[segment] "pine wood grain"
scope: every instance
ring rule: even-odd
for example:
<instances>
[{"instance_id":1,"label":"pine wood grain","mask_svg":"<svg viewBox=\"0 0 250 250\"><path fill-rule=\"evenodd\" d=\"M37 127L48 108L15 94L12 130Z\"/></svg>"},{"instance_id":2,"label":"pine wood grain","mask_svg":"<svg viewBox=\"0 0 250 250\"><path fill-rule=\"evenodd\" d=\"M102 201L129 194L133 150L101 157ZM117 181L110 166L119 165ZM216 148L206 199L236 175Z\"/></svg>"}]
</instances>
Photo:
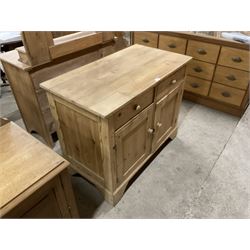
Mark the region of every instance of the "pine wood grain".
<instances>
[{"instance_id":1,"label":"pine wood grain","mask_svg":"<svg viewBox=\"0 0 250 250\"><path fill-rule=\"evenodd\" d=\"M130 47L82 67L45 82L41 84L41 87L54 94L64 98L64 99L101 117L107 117L120 108L140 93L153 86L161 79L169 75L181 67L191 59L190 57L170 52L153 49L140 45L134 45Z\"/></svg>"}]
</instances>

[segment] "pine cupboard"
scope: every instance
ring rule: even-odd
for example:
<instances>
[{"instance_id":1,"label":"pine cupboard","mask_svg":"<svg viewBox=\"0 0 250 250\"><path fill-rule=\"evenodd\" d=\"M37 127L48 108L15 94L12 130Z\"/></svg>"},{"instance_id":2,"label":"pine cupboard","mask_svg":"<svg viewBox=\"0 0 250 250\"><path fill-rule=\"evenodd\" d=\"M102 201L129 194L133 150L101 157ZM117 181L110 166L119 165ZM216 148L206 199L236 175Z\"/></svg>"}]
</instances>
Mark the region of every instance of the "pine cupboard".
<instances>
[{"instance_id":1,"label":"pine cupboard","mask_svg":"<svg viewBox=\"0 0 250 250\"><path fill-rule=\"evenodd\" d=\"M138 45L134 45L121 51L40 84L42 88L46 90L52 113L55 120L60 142L64 155L71 163L73 168L99 188L104 194L105 200L114 205L120 200L129 181L163 142L170 138L175 138L177 131L177 120L184 87L185 72L186 64L190 61L191 57Z\"/></svg>"},{"instance_id":2,"label":"pine cupboard","mask_svg":"<svg viewBox=\"0 0 250 250\"><path fill-rule=\"evenodd\" d=\"M250 59L250 50L249 45L233 41L228 40L218 37L219 33L210 35L203 35L192 32L132 32L132 39L134 44L141 44L146 46L158 48L164 50L188 55L193 57L193 61L187 65L187 76L185 84L184 98L237 116L242 116L249 103Z\"/></svg>"}]
</instances>

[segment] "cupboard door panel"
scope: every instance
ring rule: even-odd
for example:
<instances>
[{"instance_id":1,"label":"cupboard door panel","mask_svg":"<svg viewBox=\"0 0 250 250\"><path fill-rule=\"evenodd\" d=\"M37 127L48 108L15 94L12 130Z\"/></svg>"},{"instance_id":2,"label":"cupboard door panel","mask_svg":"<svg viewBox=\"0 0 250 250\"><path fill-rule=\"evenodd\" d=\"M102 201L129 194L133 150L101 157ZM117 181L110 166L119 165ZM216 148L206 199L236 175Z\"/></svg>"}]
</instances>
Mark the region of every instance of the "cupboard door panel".
<instances>
[{"instance_id":1,"label":"cupboard door panel","mask_svg":"<svg viewBox=\"0 0 250 250\"><path fill-rule=\"evenodd\" d=\"M152 150L155 151L160 145L171 133L175 127L177 123L177 119L181 101L182 98L183 88L178 87L171 92L156 103L155 115L154 126L155 131L152 144Z\"/></svg>"},{"instance_id":2,"label":"cupboard door panel","mask_svg":"<svg viewBox=\"0 0 250 250\"><path fill-rule=\"evenodd\" d=\"M151 105L118 130L117 130L115 134L116 150L117 176L117 184L121 183L124 180L131 175L134 170L141 165L141 164L147 157L150 153L151 145L151 135L148 131L151 127L152 123L153 105Z\"/></svg>"}]
</instances>

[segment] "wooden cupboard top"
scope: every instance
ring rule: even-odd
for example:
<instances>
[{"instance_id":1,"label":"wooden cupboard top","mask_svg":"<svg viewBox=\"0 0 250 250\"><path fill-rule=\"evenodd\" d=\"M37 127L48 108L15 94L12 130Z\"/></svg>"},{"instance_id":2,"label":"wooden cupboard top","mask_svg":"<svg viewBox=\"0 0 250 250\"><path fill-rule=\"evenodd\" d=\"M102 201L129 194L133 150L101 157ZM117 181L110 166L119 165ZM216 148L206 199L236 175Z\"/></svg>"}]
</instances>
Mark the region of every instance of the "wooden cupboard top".
<instances>
[{"instance_id":1,"label":"wooden cupboard top","mask_svg":"<svg viewBox=\"0 0 250 250\"><path fill-rule=\"evenodd\" d=\"M11 202L24 193L28 189L32 187L36 183L42 180L46 176L56 176L58 171L53 171L56 169L61 171L67 167L68 162L48 147L44 145L14 123L9 122L1 125L0 128L0 203L0 211Z\"/></svg>"},{"instance_id":2,"label":"wooden cupboard top","mask_svg":"<svg viewBox=\"0 0 250 250\"><path fill-rule=\"evenodd\" d=\"M56 77L41 84L40 86L53 94L84 109L101 117L107 117L123 106L131 100L151 87L155 86L160 81L178 69L184 66L192 57L165 51L136 44L99 60Z\"/></svg>"}]
</instances>

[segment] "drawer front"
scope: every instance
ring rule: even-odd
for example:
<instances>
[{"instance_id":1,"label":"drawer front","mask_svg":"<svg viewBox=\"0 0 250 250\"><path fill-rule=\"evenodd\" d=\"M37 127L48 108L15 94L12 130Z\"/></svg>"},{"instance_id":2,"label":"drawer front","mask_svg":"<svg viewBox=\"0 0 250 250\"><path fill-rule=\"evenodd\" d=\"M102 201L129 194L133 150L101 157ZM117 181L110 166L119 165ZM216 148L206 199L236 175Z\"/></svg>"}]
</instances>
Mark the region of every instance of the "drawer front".
<instances>
[{"instance_id":1,"label":"drawer front","mask_svg":"<svg viewBox=\"0 0 250 250\"><path fill-rule=\"evenodd\" d=\"M231 104L238 106L240 106L244 97L245 93L245 91L241 90L226 86L216 83L213 82L209 96L214 99Z\"/></svg>"},{"instance_id":2,"label":"drawer front","mask_svg":"<svg viewBox=\"0 0 250 250\"><path fill-rule=\"evenodd\" d=\"M148 90L144 93L142 95L138 96L131 101L126 105L114 114L114 125L115 129L118 129L133 117L136 115L152 103L153 103L154 93L153 89L149 89L151 90Z\"/></svg>"},{"instance_id":3,"label":"drawer front","mask_svg":"<svg viewBox=\"0 0 250 250\"><path fill-rule=\"evenodd\" d=\"M212 80L214 70L215 66L214 64L207 63L196 60L193 60L188 64L187 69L187 74L193 76L199 77L208 80Z\"/></svg>"},{"instance_id":4,"label":"drawer front","mask_svg":"<svg viewBox=\"0 0 250 250\"><path fill-rule=\"evenodd\" d=\"M171 36L161 35L159 37L159 49L165 50L182 54L185 54L187 41L186 39Z\"/></svg>"},{"instance_id":5,"label":"drawer front","mask_svg":"<svg viewBox=\"0 0 250 250\"><path fill-rule=\"evenodd\" d=\"M185 74L185 67L182 68L170 76L166 79L159 83L159 84L156 88L156 100L160 100L161 98L167 94L173 89L174 89L184 80Z\"/></svg>"},{"instance_id":6,"label":"drawer front","mask_svg":"<svg viewBox=\"0 0 250 250\"><path fill-rule=\"evenodd\" d=\"M249 51L238 49L227 47L222 47L219 59L218 64L230 67L247 71L250 71L249 66Z\"/></svg>"},{"instance_id":7,"label":"drawer front","mask_svg":"<svg viewBox=\"0 0 250 250\"><path fill-rule=\"evenodd\" d=\"M216 63L219 53L220 47L219 45L211 44L197 41L189 40L187 48L187 52L186 54L191 56L196 59L198 59L203 61L212 63Z\"/></svg>"},{"instance_id":8,"label":"drawer front","mask_svg":"<svg viewBox=\"0 0 250 250\"><path fill-rule=\"evenodd\" d=\"M134 32L134 43L137 44L145 45L145 46L157 48L158 42L158 35L157 33L145 32Z\"/></svg>"},{"instance_id":9,"label":"drawer front","mask_svg":"<svg viewBox=\"0 0 250 250\"><path fill-rule=\"evenodd\" d=\"M198 78L190 76L187 76L186 79L185 86L185 90L191 92L195 93L200 95L207 96L210 88L211 82L212 81L205 80Z\"/></svg>"},{"instance_id":10,"label":"drawer front","mask_svg":"<svg viewBox=\"0 0 250 250\"><path fill-rule=\"evenodd\" d=\"M250 73L248 72L230 68L221 66L217 66L216 68L214 80L215 82L222 83L229 86L241 89L246 90L248 86L250 77Z\"/></svg>"}]
</instances>

